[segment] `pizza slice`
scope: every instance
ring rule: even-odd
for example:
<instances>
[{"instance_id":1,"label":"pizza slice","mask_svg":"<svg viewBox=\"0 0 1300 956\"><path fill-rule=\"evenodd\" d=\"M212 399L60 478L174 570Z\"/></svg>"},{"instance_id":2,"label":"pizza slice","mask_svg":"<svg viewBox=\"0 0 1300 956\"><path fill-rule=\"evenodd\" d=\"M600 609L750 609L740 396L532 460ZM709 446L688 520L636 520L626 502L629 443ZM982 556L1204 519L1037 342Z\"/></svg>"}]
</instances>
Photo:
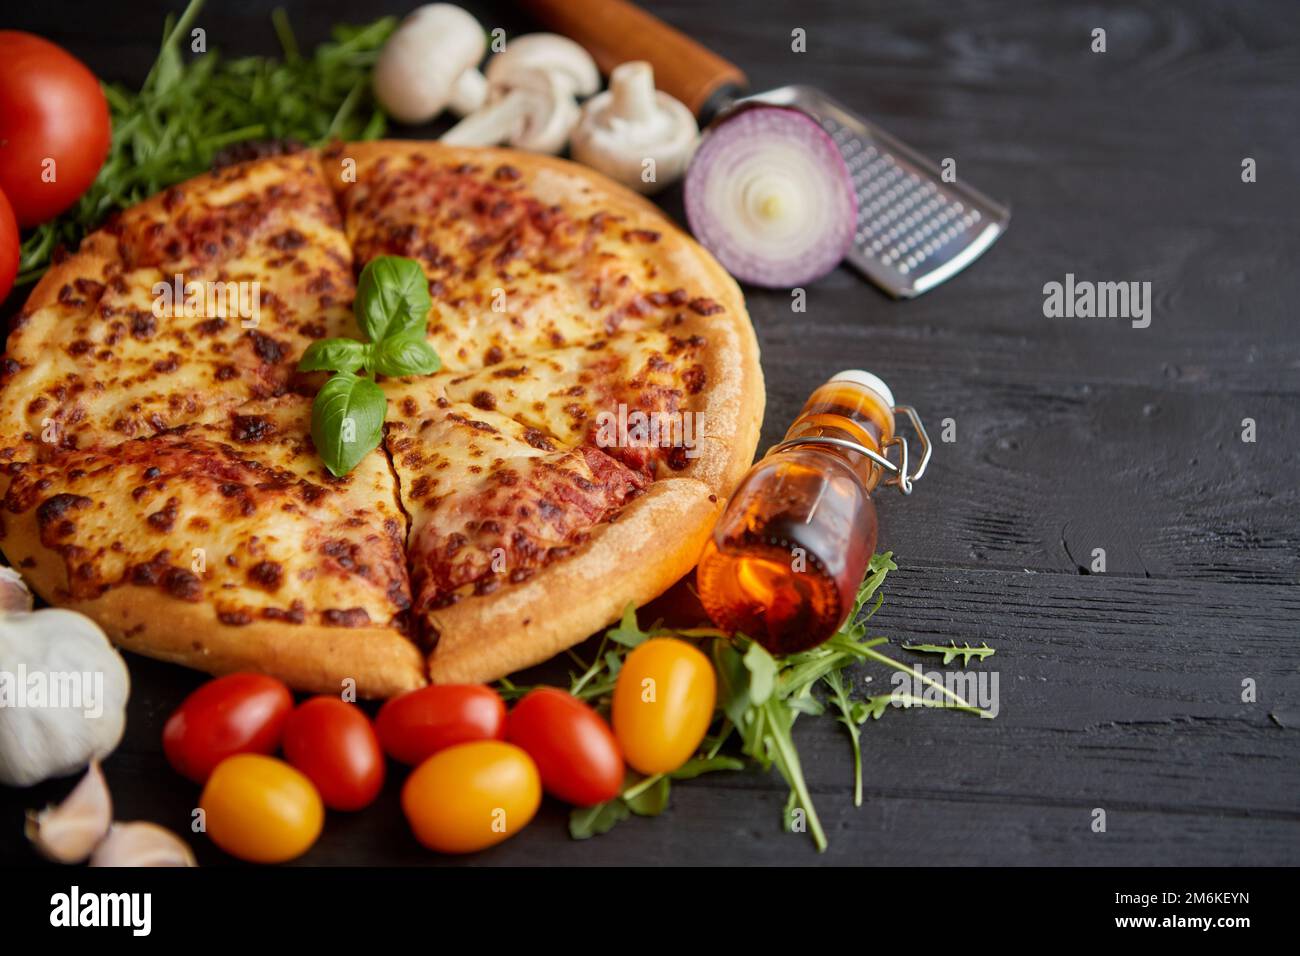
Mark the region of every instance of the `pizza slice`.
<instances>
[{"instance_id":1,"label":"pizza slice","mask_svg":"<svg viewBox=\"0 0 1300 956\"><path fill-rule=\"evenodd\" d=\"M301 352L316 338L352 333L353 259L315 153L302 153L233 166L176 186L130 209L84 241L79 252L49 270L15 320L0 367L0 460L24 461L54 449L70 449L140 437L198 419L209 409L282 394L290 387Z\"/></svg>"},{"instance_id":2,"label":"pizza slice","mask_svg":"<svg viewBox=\"0 0 1300 956\"><path fill-rule=\"evenodd\" d=\"M333 692L349 677L366 696L389 695L424 683L421 655L404 633L410 594L405 555L406 521L398 502L394 477L383 451L375 450L344 479L334 478L321 464L310 439L310 401L291 394L209 414L204 420L111 447L56 450L45 460L18 465L3 501L3 547L7 556L48 602L90 613L124 648L217 673L248 669L272 673L303 689Z\"/></svg>"},{"instance_id":3,"label":"pizza slice","mask_svg":"<svg viewBox=\"0 0 1300 956\"><path fill-rule=\"evenodd\" d=\"M339 193L347 235L359 263L381 255L407 256L422 263L434 303L428 334L448 370L473 369L514 357L659 325L676 313L710 314L723 307L703 290L717 287L716 277L708 274L693 293L679 282L696 258L681 248L678 233L646 201L629 192L597 188L589 174L570 164L501 150L452 148L420 142L343 143L324 154L322 162Z\"/></svg>"},{"instance_id":4,"label":"pizza slice","mask_svg":"<svg viewBox=\"0 0 1300 956\"><path fill-rule=\"evenodd\" d=\"M687 571L696 557L718 501L702 483L683 479L655 483L593 444L566 445L542 429L470 403L451 401L439 382L388 383L389 415L385 441L397 475L403 506L411 521L408 544L415 624L431 647L430 675L436 681L489 679L547 658L616 617L628 601L647 601ZM663 531L670 519L687 522L668 536Z\"/></svg>"}]
</instances>

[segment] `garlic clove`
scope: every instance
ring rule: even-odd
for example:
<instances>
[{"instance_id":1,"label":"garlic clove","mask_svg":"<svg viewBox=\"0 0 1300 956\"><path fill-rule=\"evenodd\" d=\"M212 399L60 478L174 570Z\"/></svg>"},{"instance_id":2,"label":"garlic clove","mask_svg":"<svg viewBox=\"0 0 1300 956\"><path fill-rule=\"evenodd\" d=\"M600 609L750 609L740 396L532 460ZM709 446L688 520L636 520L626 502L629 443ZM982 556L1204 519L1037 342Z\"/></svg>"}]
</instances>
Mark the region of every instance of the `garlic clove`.
<instances>
[{"instance_id":1,"label":"garlic clove","mask_svg":"<svg viewBox=\"0 0 1300 956\"><path fill-rule=\"evenodd\" d=\"M91 867L197 867L197 862L191 849L183 840L166 828L147 822L114 823L106 837L95 850L90 862Z\"/></svg>"},{"instance_id":2,"label":"garlic clove","mask_svg":"<svg viewBox=\"0 0 1300 956\"><path fill-rule=\"evenodd\" d=\"M24 582L20 573L7 566L0 566L0 616L7 614L17 614L31 612L33 608L33 599L30 591Z\"/></svg>"},{"instance_id":3,"label":"garlic clove","mask_svg":"<svg viewBox=\"0 0 1300 956\"><path fill-rule=\"evenodd\" d=\"M98 762L92 760L85 775L63 802L39 812L28 811L25 834L41 855L55 862L69 864L84 861L109 831L112 818L111 797Z\"/></svg>"}]
</instances>

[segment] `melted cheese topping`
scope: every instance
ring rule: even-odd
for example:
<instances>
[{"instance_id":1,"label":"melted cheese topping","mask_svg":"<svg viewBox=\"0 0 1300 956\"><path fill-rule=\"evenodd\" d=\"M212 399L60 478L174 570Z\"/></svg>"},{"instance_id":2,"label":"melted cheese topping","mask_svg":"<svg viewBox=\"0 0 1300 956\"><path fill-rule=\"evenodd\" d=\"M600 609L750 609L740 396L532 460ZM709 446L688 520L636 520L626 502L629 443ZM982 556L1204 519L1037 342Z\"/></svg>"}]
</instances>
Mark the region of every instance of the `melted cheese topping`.
<instances>
[{"instance_id":1,"label":"melted cheese topping","mask_svg":"<svg viewBox=\"0 0 1300 956\"><path fill-rule=\"evenodd\" d=\"M115 223L88 240L98 270L62 285L51 305L18 314L0 371L0 458L22 460L51 449L115 443L195 420L207 410L285 393L304 348L316 338L354 333L352 259L331 194L313 155L306 154L241 165L190 181L122 214Z\"/></svg>"},{"instance_id":2,"label":"melted cheese topping","mask_svg":"<svg viewBox=\"0 0 1300 956\"><path fill-rule=\"evenodd\" d=\"M310 402L294 395L215 414L209 421L122 443L108 451L60 451L46 461L21 466L4 499L4 510L12 516L34 510L42 545L61 556L67 575L62 589L72 598L90 599L123 585L156 588L179 600L212 603L221 622L239 626L257 618L345 626L392 623L410 604L404 548L406 525L396 499L394 479L383 452L375 450L344 479L335 479L323 468L309 438Z\"/></svg>"}]
</instances>

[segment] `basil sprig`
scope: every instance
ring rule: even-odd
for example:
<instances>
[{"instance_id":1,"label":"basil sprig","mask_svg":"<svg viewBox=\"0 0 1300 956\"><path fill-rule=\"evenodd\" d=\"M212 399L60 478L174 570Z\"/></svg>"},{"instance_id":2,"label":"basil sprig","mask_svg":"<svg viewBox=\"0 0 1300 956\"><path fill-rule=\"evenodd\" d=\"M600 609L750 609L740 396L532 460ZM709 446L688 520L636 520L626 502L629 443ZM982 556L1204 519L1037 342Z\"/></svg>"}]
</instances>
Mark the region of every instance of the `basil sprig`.
<instances>
[{"instance_id":1,"label":"basil sprig","mask_svg":"<svg viewBox=\"0 0 1300 956\"><path fill-rule=\"evenodd\" d=\"M418 262L407 258L387 256L371 260L362 271L354 304L356 322L368 341L340 338L321 339L307 348L299 364L300 371L330 371L335 373L320 390L313 403L311 433L319 455L331 473L342 478L380 443L387 406L385 395L373 378L378 374L390 377L433 374L441 368L440 358L426 340L427 317L432 305L426 279Z\"/></svg>"}]
</instances>

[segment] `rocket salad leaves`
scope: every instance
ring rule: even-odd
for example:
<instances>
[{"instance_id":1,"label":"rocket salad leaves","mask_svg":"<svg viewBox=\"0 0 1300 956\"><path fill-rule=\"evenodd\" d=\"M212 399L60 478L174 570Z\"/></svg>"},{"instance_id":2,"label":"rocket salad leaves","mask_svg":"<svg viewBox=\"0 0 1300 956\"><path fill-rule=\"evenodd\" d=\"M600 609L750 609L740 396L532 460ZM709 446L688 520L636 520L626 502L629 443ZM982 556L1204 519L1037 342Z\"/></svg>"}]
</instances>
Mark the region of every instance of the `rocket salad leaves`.
<instances>
[{"instance_id":1,"label":"rocket salad leaves","mask_svg":"<svg viewBox=\"0 0 1300 956\"><path fill-rule=\"evenodd\" d=\"M619 797L594 807L572 810L569 833L578 840L601 834L634 815L655 816L668 805L672 783L710 772L739 770L752 766L777 770L790 789L784 820L786 830L807 829L819 851L826 848L828 842L809 792L791 730L800 715L823 715L831 707L848 732L854 757L854 805L862 804L861 726L869 719L880 719L888 705L942 707L988 717L992 716L916 670L876 650L888 639L867 637L867 623L884 601L880 589L889 572L897 569L889 552L873 556L847 624L826 642L810 650L777 659L750 639L710 628L641 630L633 606L628 607L621 622L606 632L591 663L570 654L581 669L572 676L570 692L604 711L626 654L652 636L669 635L698 643L713 659L719 682L718 710L713 733L704 740L696 757L674 772L643 777L631 772ZM852 697L850 668L865 661L883 664L933 688L944 700L894 693L859 699ZM503 693L510 698L527 691L503 680ZM741 755L722 752L727 745Z\"/></svg>"}]
</instances>

